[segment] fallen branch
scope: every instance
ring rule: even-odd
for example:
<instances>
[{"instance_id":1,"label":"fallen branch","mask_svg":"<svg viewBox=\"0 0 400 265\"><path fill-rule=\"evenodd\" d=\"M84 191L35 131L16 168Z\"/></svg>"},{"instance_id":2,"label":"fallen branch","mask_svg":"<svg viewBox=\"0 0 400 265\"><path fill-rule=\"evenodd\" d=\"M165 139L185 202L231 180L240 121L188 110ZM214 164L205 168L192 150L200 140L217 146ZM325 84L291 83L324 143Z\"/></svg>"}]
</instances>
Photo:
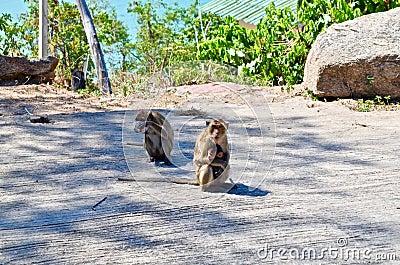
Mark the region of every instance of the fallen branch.
<instances>
[{"instance_id":1,"label":"fallen branch","mask_svg":"<svg viewBox=\"0 0 400 265\"><path fill-rule=\"evenodd\" d=\"M97 211L96 210L95 208L105 201L107 198L107 196L105 197L100 201L93 206L92 209L93 211Z\"/></svg>"},{"instance_id":2,"label":"fallen branch","mask_svg":"<svg viewBox=\"0 0 400 265\"><path fill-rule=\"evenodd\" d=\"M143 142L125 142L124 145L141 146L143 146Z\"/></svg>"}]
</instances>

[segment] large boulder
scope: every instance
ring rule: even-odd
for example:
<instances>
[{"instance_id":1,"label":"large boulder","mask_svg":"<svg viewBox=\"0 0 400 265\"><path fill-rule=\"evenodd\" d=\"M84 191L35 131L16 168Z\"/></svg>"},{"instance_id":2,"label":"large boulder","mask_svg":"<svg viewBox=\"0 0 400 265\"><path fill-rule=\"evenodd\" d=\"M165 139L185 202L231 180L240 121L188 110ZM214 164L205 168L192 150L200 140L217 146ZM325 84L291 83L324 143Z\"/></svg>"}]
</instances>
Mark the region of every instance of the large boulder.
<instances>
[{"instance_id":1,"label":"large boulder","mask_svg":"<svg viewBox=\"0 0 400 265\"><path fill-rule=\"evenodd\" d=\"M332 25L318 36L309 53L305 67L304 80L304 85L319 97L333 97L337 98L352 97L373 97L377 95L385 96L389 95L393 98L400 98L400 7L386 12L370 14L342 23Z\"/></svg>"},{"instance_id":2,"label":"large boulder","mask_svg":"<svg viewBox=\"0 0 400 265\"><path fill-rule=\"evenodd\" d=\"M51 83L54 78L54 71L57 65L59 60L54 57L48 57L41 59L34 59L30 60L25 57L12 57L4 56L0 55L0 85L9 85L32 84L47 83Z\"/></svg>"}]
</instances>

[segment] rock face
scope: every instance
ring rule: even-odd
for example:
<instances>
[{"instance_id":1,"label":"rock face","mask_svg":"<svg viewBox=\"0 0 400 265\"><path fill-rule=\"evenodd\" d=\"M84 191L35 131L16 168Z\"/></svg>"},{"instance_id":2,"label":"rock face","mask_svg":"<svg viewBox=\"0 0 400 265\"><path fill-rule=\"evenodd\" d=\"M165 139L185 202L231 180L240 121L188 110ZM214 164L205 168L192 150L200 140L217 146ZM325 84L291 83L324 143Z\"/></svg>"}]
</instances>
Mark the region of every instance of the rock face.
<instances>
[{"instance_id":1,"label":"rock face","mask_svg":"<svg viewBox=\"0 0 400 265\"><path fill-rule=\"evenodd\" d=\"M51 83L54 78L54 71L57 65L59 60L54 57L49 57L42 59L34 59L30 60L25 57L15 57L1 56L0 54L0 85L13 85L28 84Z\"/></svg>"},{"instance_id":2,"label":"rock face","mask_svg":"<svg viewBox=\"0 0 400 265\"><path fill-rule=\"evenodd\" d=\"M373 97L377 95L385 96L389 95L393 98L400 98L400 7L386 12L372 14L363 16L353 20L331 26L318 36L309 53L305 67L304 80L304 85L319 97Z\"/></svg>"}]
</instances>

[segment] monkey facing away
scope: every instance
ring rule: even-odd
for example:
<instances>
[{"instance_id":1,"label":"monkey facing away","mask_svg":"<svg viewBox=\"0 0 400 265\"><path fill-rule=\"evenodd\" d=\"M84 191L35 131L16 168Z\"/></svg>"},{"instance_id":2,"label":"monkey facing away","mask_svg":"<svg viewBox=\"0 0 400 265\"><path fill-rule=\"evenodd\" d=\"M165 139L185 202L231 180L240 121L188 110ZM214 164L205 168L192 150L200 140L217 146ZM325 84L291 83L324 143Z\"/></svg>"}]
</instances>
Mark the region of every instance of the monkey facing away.
<instances>
[{"instance_id":1,"label":"monkey facing away","mask_svg":"<svg viewBox=\"0 0 400 265\"><path fill-rule=\"evenodd\" d=\"M150 157L150 162L158 161L157 162L163 161L166 164L171 165L170 159L170 155L173 148L174 134L173 130L170 124L160 112L142 110L137 113L135 120L135 132L145 134L144 141L144 147Z\"/></svg>"},{"instance_id":2,"label":"monkey facing away","mask_svg":"<svg viewBox=\"0 0 400 265\"><path fill-rule=\"evenodd\" d=\"M135 120L135 125L134 129L136 133L145 133L144 146L150 157L150 161L163 161L167 164L172 164L170 161L170 155L173 148L174 133L170 124L163 115L157 112L141 110L137 114ZM147 182L168 182L178 184L185 184L198 186L199 185L196 179L182 178L171 178L149 177L143 178L118 178L118 181Z\"/></svg>"},{"instance_id":3,"label":"monkey facing away","mask_svg":"<svg viewBox=\"0 0 400 265\"><path fill-rule=\"evenodd\" d=\"M230 149L227 136L228 123L221 119L214 119L206 122L207 127L204 130L199 136L195 144L193 161L196 172L197 180L202 191L215 192L226 192L233 188L235 184L225 183L229 176L229 169Z\"/></svg>"}]
</instances>

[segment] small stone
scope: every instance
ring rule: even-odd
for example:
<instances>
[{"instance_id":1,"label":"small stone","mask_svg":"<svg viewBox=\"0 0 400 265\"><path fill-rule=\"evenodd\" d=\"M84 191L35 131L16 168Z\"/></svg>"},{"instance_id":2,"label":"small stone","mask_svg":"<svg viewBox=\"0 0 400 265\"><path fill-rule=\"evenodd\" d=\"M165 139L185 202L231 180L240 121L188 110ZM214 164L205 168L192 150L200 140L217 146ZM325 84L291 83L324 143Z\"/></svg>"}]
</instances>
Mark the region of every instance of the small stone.
<instances>
[{"instance_id":1,"label":"small stone","mask_svg":"<svg viewBox=\"0 0 400 265\"><path fill-rule=\"evenodd\" d=\"M30 122L33 123L50 123L52 122L48 117L47 115L43 116L31 116L30 118Z\"/></svg>"}]
</instances>

